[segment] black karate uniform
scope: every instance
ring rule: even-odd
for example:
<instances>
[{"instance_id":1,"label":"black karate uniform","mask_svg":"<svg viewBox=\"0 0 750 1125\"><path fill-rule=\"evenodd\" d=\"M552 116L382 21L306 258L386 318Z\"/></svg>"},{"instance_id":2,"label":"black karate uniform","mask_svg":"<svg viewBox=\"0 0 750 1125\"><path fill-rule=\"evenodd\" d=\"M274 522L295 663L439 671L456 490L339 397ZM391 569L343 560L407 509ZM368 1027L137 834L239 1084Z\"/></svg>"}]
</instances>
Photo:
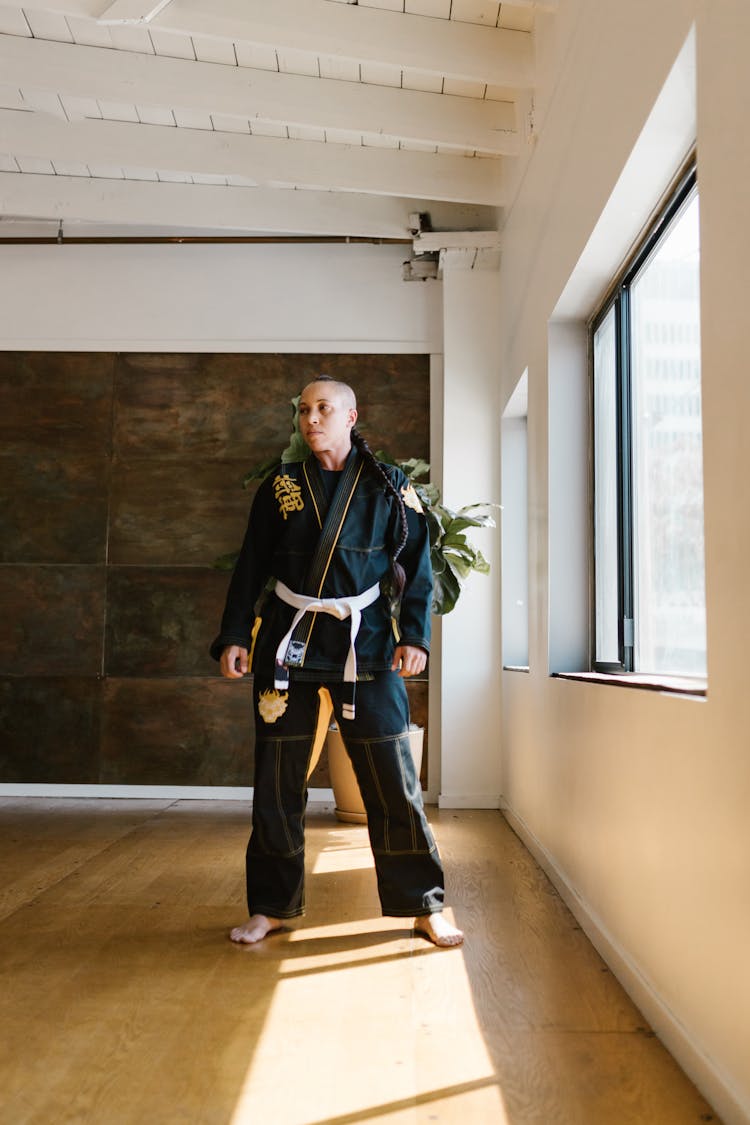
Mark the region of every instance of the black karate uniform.
<instances>
[{"instance_id":1,"label":"black karate uniform","mask_svg":"<svg viewBox=\"0 0 750 1125\"><path fill-rule=\"evenodd\" d=\"M252 506L245 538L229 587L220 633L210 648L215 660L232 643L251 649L256 729L253 828L247 852L247 890L249 913L286 919L304 911L304 817L307 794L307 774L319 718L321 689L327 691L363 795L383 914L398 916L424 915L442 910L444 882L440 858L424 813L421 790L409 748L409 710L403 679L390 669L396 643L429 649L432 584L427 525L412 487L399 468L383 466L405 501L410 535L398 559L407 575L397 623L392 618L387 586L390 576L389 550L399 533L399 510L379 477L354 446L341 473L324 470L313 455L306 462L282 464L261 483ZM355 644L357 671L356 687L343 679L350 648L351 618L340 620L320 610L304 612L277 661L277 649L294 621L296 609L273 591L276 583L296 593L319 599L347 599L371 589L374 600L363 609Z\"/></svg>"}]
</instances>

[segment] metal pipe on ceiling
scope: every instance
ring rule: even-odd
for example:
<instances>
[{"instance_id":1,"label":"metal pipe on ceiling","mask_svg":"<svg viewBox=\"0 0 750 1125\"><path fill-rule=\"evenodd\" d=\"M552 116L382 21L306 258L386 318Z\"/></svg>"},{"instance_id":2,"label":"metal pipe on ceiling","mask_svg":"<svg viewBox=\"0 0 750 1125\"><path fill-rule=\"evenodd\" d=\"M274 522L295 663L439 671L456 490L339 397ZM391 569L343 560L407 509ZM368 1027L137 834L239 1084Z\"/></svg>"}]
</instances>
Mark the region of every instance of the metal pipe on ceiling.
<instances>
[{"instance_id":1,"label":"metal pipe on ceiling","mask_svg":"<svg viewBox=\"0 0 750 1125\"><path fill-rule=\"evenodd\" d=\"M412 245L412 238L391 238L356 236L145 236L70 236L60 233L54 236L0 236L0 245L26 245L137 244L360 244L383 245Z\"/></svg>"}]
</instances>

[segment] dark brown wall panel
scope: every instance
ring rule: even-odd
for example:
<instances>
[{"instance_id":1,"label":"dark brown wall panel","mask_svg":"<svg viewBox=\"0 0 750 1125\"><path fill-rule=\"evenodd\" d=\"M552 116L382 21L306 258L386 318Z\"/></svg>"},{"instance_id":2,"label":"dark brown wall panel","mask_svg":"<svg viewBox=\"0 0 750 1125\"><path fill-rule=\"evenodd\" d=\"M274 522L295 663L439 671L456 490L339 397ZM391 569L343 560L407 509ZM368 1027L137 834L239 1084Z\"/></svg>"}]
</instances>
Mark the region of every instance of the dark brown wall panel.
<instances>
[{"instance_id":1,"label":"dark brown wall panel","mask_svg":"<svg viewBox=\"0 0 750 1125\"><path fill-rule=\"evenodd\" d=\"M94 784L99 782L100 707L101 680L91 678L31 677L0 677L0 781L21 783Z\"/></svg>"},{"instance_id":2,"label":"dark brown wall panel","mask_svg":"<svg viewBox=\"0 0 750 1125\"><path fill-rule=\"evenodd\" d=\"M3 483L4 500L0 507L0 563L103 563L105 559L108 510L106 483L109 470L109 458L101 454L61 450L57 455L18 454L0 457L0 473Z\"/></svg>"},{"instance_id":3,"label":"dark brown wall panel","mask_svg":"<svg viewBox=\"0 0 750 1125\"><path fill-rule=\"evenodd\" d=\"M114 356L106 353L90 353L0 352L0 446L4 453L33 453L44 450L57 454L64 450L74 450L78 453L109 451L111 443L111 423Z\"/></svg>"},{"instance_id":4,"label":"dark brown wall panel","mask_svg":"<svg viewBox=\"0 0 750 1125\"><path fill-rule=\"evenodd\" d=\"M90 563L105 561L108 495L107 482L111 452L111 424L114 356L92 354L0 353L0 476L4 501L0 505L0 563Z\"/></svg>"},{"instance_id":5,"label":"dark brown wall panel","mask_svg":"<svg viewBox=\"0 0 750 1125\"><path fill-rule=\"evenodd\" d=\"M253 494L241 488L247 463L199 462L179 462L166 460L114 464L112 484L109 547L109 562L116 565L173 566L210 566L216 556L240 547Z\"/></svg>"},{"instance_id":6,"label":"dark brown wall panel","mask_svg":"<svg viewBox=\"0 0 750 1125\"><path fill-rule=\"evenodd\" d=\"M117 460L219 458L223 460L246 459L248 467L283 450L291 428L291 401L312 378L324 373L351 384L357 394L361 428L375 448L386 448L394 457L429 457L429 357L420 355L245 355L127 355L118 357L114 409L114 447Z\"/></svg>"},{"instance_id":7,"label":"dark brown wall panel","mask_svg":"<svg viewBox=\"0 0 750 1125\"><path fill-rule=\"evenodd\" d=\"M114 415L114 454L120 460L206 460L216 458L226 461L258 458L265 459L284 447L290 428L292 409L289 400L296 392L301 370L294 357L266 355L125 355L118 357Z\"/></svg>"},{"instance_id":8,"label":"dark brown wall panel","mask_svg":"<svg viewBox=\"0 0 750 1125\"><path fill-rule=\"evenodd\" d=\"M0 633L0 675L53 676L97 676L102 673L105 573L104 566L1 566L0 571L0 619L4 623Z\"/></svg>"},{"instance_id":9,"label":"dark brown wall panel","mask_svg":"<svg viewBox=\"0 0 750 1125\"><path fill-rule=\"evenodd\" d=\"M177 676L216 676L219 667L208 653L208 644L218 632L229 576L226 572L193 568L143 567L111 567L108 574L107 601L108 606L105 655L105 674L116 677Z\"/></svg>"},{"instance_id":10,"label":"dark brown wall panel","mask_svg":"<svg viewBox=\"0 0 750 1125\"><path fill-rule=\"evenodd\" d=\"M358 425L374 451L382 449L395 458L406 459L414 456L429 460L429 425L430 411L429 388L429 357L421 355L411 356L331 356L327 364L327 373L352 384L357 394L359 413Z\"/></svg>"},{"instance_id":11,"label":"dark brown wall panel","mask_svg":"<svg viewBox=\"0 0 750 1125\"><path fill-rule=\"evenodd\" d=\"M251 785L254 738L250 679L231 683L218 677L214 679L185 678L163 679L106 679L104 687L100 781L111 784L210 785Z\"/></svg>"}]
</instances>

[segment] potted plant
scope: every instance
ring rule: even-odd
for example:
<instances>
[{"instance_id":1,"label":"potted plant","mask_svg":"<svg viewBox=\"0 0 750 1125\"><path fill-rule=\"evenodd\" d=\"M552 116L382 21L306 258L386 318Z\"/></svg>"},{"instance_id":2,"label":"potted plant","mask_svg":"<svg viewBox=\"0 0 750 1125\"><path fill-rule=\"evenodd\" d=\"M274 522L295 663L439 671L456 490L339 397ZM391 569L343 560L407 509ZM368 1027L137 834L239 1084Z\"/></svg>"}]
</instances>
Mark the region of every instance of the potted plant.
<instances>
[{"instance_id":1,"label":"potted plant","mask_svg":"<svg viewBox=\"0 0 750 1125\"><path fill-rule=\"evenodd\" d=\"M428 524L433 581L432 613L442 617L455 608L464 583L472 572L488 574L490 567L480 550L469 541L466 532L472 528L497 526L491 512L500 505L489 503L472 503L454 511L443 504L439 488L427 480L431 464L421 459L397 460L381 450L374 455L381 461L397 466L404 472L418 495ZM327 744L332 785L336 799L336 816L345 821L364 822L366 817L351 763L336 725L332 724L328 730ZM252 469L243 479L243 488L253 481L264 479L280 461L304 461L310 452L299 430L298 417L299 395L291 400L293 411L292 430L288 444L280 456L266 461ZM409 734L417 777L420 772L424 730L414 725ZM220 569L232 569L237 559L237 551L217 557L213 565ZM310 772L315 768L323 746L322 740L314 749L311 757Z\"/></svg>"}]
</instances>

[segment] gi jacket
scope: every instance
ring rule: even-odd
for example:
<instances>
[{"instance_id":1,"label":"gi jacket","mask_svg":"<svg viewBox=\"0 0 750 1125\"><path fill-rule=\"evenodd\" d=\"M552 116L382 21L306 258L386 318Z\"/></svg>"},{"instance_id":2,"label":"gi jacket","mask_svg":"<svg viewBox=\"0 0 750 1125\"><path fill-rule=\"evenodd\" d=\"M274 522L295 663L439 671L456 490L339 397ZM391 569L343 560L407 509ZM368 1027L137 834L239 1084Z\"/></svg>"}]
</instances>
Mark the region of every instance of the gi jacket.
<instances>
[{"instance_id":1,"label":"gi jacket","mask_svg":"<svg viewBox=\"0 0 750 1125\"><path fill-rule=\"evenodd\" d=\"M409 536L398 559L406 574L406 584L395 624L385 589L390 579L390 552L400 536L398 505L354 446L341 473L323 471L314 455L304 462L281 464L260 484L251 509L247 530L229 587L220 633L211 646L211 655L218 660L225 646L236 644L252 650L251 670L272 677L277 646L291 625L295 611L271 591L276 578L297 593L326 598L358 595L379 582L382 595L364 610L356 644L358 673L390 669L396 643L412 645L429 651L432 586L428 528L416 494L402 470L386 464L382 466L405 499ZM307 612L295 631L297 666L291 668L292 678L341 679L349 647L349 623L320 612Z\"/></svg>"}]
</instances>

